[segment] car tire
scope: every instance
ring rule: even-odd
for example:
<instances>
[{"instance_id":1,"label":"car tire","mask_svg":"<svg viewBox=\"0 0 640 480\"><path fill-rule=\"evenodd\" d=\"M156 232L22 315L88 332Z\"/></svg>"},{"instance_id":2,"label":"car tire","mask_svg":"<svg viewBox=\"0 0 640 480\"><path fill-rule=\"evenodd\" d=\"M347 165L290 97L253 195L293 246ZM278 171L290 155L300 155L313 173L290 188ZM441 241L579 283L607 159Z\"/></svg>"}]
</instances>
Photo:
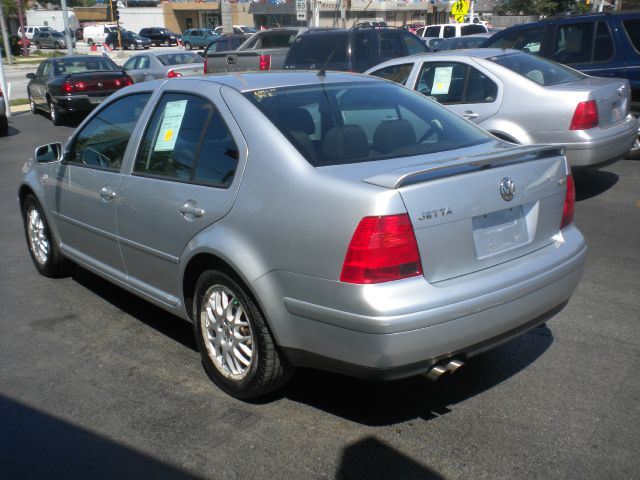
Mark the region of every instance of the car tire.
<instances>
[{"instance_id":1,"label":"car tire","mask_svg":"<svg viewBox=\"0 0 640 480\"><path fill-rule=\"evenodd\" d=\"M57 126L62 125L63 115L60 111L53 103L50 99L48 102L49 110L49 115L52 122L54 126Z\"/></svg>"},{"instance_id":2,"label":"car tire","mask_svg":"<svg viewBox=\"0 0 640 480\"><path fill-rule=\"evenodd\" d=\"M171 45L171 41L168 39L167 38L164 42L164 46L166 47L170 47Z\"/></svg>"},{"instance_id":3,"label":"car tire","mask_svg":"<svg viewBox=\"0 0 640 480\"><path fill-rule=\"evenodd\" d=\"M47 277L57 278L68 275L71 271L73 266L71 262L62 256L58 242L50 228L42 208L40 204L34 195L30 194L25 197L22 206L22 210L25 233L31 259L39 273Z\"/></svg>"},{"instance_id":4,"label":"car tire","mask_svg":"<svg viewBox=\"0 0 640 480\"><path fill-rule=\"evenodd\" d=\"M1 117L0 115L0 135L7 135L8 131L8 120L6 116L2 115Z\"/></svg>"},{"instance_id":5,"label":"car tire","mask_svg":"<svg viewBox=\"0 0 640 480\"><path fill-rule=\"evenodd\" d=\"M234 277L220 271L208 270L201 274L196 284L193 307L193 315L195 336L205 370L209 376L222 390L238 399L248 399L262 396L279 388L289 379L293 370L280 353L267 325L264 317L258 306L241 282Z\"/></svg>"},{"instance_id":6,"label":"car tire","mask_svg":"<svg viewBox=\"0 0 640 480\"><path fill-rule=\"evenodd\" d=\"M184 48L187 50L191 50L192 48L191 44L189 43L191 42L185 42L184 44Z\"/></svg>"},{"instance_id":7,"label":"car tire","mask_svg":"<svg viewBox=\"0 0 640 480\"><path fill-rule=\"evenodd\" d=\"M42 50L42 47L40 43L41 42L35 42L36 48L40 50L41 48Z\"/></svg>"},{"instance_id":8,"label":"car tire","mask_svg":"<svg viewBox=\"0 0 640 480\"><path fill-rule=\"evenodd\" d=\"M28 96L31 113L36 114L37 112L37 107L33 99L29 93Z\"/></svg>"},{"instance_id":9,"label":"car tire","mask_svg":"<svg viewBox=\"0 0 640 480\"><path fill-rule=\"evenodd\" d=\"M137 48L136 44L134 43L130 43L128 47L129 50L136 50Z\"/></svg>"}]
</instances>

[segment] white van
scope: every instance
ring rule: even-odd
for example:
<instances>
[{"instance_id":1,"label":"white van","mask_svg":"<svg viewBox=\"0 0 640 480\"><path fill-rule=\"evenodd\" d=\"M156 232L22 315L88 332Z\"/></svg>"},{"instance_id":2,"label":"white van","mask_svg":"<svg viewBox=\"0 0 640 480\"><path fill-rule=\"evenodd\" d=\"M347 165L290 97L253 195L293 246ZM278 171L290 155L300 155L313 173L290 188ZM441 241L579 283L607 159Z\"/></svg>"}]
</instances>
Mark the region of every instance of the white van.
<instances>
[{"instance_id":1,"label":"white van","mask_svg":"<svg viewBox=\"0 0 640 480\"><path fill-rule=\"evenodd\" d=\"M104 42L108 34L112 32L117 32L117 25L110 25L95 25L85 26L83 30L83 39L88 45L101 44Z\"/></svg>"},{"instance_id":2,"label":"white van","mask_svg":"<svg viewBox=\"0 0 640 480\"><path fill-rule=\"evenodd\" d=\"M487 29L484 25L475 23L452 23L448 24L440 24L424 26L416 30L415 34L423 40L429 48L433 49L442 40L433 40L436 39L441 39L471 35L473 34L488 33Z\"/></svg>"},{"instance_id":3,"label":"white van","mask_svg":"<svg viewBox=\"0 0 640 480\"><path fill-rule=\"evenodd\" d=\"M35 33L43 32L47 32L51 33L56 31L52 27L48 26L40 25L42 26L24 26L20 31L24 31L25 36L30 40L32 39Z\"/></svg>"}]
</instances>

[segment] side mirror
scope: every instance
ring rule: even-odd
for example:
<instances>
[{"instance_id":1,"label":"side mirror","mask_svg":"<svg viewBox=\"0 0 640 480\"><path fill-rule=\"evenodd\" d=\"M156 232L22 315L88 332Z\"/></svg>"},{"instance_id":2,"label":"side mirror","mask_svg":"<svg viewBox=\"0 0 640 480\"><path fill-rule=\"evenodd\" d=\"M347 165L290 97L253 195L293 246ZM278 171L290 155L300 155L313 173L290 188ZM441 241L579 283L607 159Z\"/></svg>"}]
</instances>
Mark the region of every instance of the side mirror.
<instances>
[{"instance_id":1,"label":"side mirror","mask_svg":"<svg viewBox=\"0 0 640 480\"><path fill-rule=\"evenodd\" d=\"M35 79L35 74L31 72L29 73L27 73L26 76L27 79Z\"/></svg>"},{"instance_id":2,"label":"side mirror","mask_svg":"<svg viewBox=\"0 0 640 480\"><path fill-rule=\"evenodd\" d=\"M40 146L35 149L35 156L34 156L36 163L48 163L55 162L61 160L62 154L62 143L51 143L51 144Z\"/></svg>"}]
</instances>

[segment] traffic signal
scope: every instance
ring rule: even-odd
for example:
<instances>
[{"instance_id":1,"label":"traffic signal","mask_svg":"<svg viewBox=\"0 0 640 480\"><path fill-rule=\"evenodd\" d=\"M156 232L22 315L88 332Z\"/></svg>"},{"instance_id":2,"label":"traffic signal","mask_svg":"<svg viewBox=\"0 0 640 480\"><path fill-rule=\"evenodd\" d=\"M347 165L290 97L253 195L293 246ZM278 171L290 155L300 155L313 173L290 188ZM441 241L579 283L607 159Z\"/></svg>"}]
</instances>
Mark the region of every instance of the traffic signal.
<instances>
[{"instance_id":1,"label":"traffic signal","mask_svg":"<svg viewBox=\"0 0 640 480\"><path fill-rule=\"evenodd\" d=\"M110 5L111 11L112 21L118 21L120 17L119 15L117 1L119 0L110 0Z\"/></svg>"}]
</instances>

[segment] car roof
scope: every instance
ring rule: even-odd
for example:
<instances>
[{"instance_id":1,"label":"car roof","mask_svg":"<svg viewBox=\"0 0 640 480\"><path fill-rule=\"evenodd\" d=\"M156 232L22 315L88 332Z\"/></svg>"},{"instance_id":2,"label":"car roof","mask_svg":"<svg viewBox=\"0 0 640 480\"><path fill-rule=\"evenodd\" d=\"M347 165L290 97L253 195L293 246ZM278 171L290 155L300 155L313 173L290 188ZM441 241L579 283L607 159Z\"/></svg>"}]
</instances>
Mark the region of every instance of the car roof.
<instances>
[{"instance_id":1,"label":"car roof","mask_svg":"<svg viewBox=\"0 0 640 480\"><path fill-rule=\"evenodd\" d=\"M374 82L382 81L376 77L353 73L327 71L325 75L321 77L314 71L288 71L274 72L259 73L225 73L193 77L189 77L189 80L208 82L229 87L239 92L248 92L258 90L273 89L285 87L306 86L318 85L322 83L329 85L334 84ZM147 82L142 82L129 87L130 92L132 88L144 90L150 88L154 89L167 82L177 87L186 79L164 79Z\"/></svg>"}]
</instances>

